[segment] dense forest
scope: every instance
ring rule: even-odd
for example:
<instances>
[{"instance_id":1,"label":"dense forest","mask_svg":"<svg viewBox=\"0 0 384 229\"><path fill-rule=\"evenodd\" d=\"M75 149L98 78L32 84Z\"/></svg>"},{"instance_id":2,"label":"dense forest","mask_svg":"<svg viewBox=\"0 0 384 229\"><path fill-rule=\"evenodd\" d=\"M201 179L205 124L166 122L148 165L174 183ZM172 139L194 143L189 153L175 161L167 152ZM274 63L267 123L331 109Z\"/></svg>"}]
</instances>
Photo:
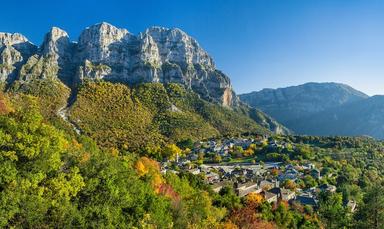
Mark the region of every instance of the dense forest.
<instances>
[{"instance_id":1,"label":"dense forest","mask_svg":"<svg viewBox=\"0 0 384 229\"><path fill-rule=\"evenodd\" d=\"M292 136L272 136L299 145L295 150L288 148L281 150L269 151L264 148L254 148L252 152L256 160L277 158L292 163L303 160L308 160L321 165L324 174L336 174L323 181L337 186L337 193L322 195L318 209L300 205L291 205L283 201L273 205L267 202L258 194L252 194L245 197L238 197L232 187L226 187L216 194L204 180L204 174L195 175L185 172L162 174L158 161L174 160L177 155L187 154L190 150L181 143L211 137L219 137L218 132L237 136L247 125L248 119L236 117L234 112L209 104L189 94L177 85L146 84L133 88L122 85L103 82L87 84L80 89L70 115L73 120L82 120L78 123L84 134L76 135L68 124L59 118L55 111L66 102L61 95L70 92L65 88L49 90L54 85L38 82L27 87L22 85L16 90L24 92L0 94L0 227L11 228L323 228L382 228L384 224L384 187L382 182L384 161L384 143L368 138ZM351 213L343 202L351 198L358 202L357 212ZM112 117L113 123L102 120L106 116ZM308 183L317 181L303 180L303 188ZM243 122L231 123L232 117ZM251 128L263 130L259 125ZM176 108L186 112L178 113Z\"/></svg>"}]
</instances>

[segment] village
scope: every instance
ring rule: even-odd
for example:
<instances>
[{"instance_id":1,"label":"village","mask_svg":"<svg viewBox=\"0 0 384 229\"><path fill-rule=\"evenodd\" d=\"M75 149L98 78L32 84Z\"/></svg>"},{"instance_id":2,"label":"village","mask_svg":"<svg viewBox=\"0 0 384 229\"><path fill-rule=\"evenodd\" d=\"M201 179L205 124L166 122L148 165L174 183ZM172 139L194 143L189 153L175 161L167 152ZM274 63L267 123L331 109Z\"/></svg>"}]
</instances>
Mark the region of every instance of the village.
<instances>
[{"instance_id":1,"label":"village","mask_svg":"<svg viewBox=\"0 0 384 229\"><path fill-rule=\"evenodd\" d=\"M188 155L177 157L170 167L170 163L162 163L162 172L172 172L177 173L183 171L202 176L206 183L210 185L213 191L218 193L225 187L233 187L236 194L240 197L244 197L252 193L263 195L264 200L272 204L276 204L281 201L285 201L291 204L299 204L310 207L315 210L318 206L320 193L334 193L337 189L336 185L329 184L324 180L329 180L335 174L329 173L323 174L317 166L309 160L292 161L288 161L286 153L281 155L277 152L285 152L294 151L296 147L295 143L284 141L279 141L274 138L267 136L258 136L255 138L232 138L217 140L211 140L196 142ZM357 206L355 201L350 200L345 203L353 213ZM255 152L259 152L259 156L255 156Z\"/></svg>"}]
</instances>

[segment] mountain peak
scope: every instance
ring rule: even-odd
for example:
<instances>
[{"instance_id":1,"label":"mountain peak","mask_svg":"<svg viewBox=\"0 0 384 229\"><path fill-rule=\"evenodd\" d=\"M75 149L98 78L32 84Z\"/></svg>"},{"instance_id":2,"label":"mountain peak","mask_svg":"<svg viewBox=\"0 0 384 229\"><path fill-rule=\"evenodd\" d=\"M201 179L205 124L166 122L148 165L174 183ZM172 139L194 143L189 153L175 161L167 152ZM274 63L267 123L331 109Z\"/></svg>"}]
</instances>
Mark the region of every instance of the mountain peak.
<instances>
[{"instance_id":1,"label":"mountain peak","mask_svg":"<svg viewBox=\"0 0 384 229\"><path fill-rule=\"evenodd\" d=\"M47 35L51 37L51 38L56 40L62 38L62 37L66 37L69 38L69 37L66 31L65 31L58 27L52 27Z\"/></svg>"},{"instance_id":2,"label":"mountain peak","mask_svg":"<svg viewBox=\"0 0 384 229\"><path fill-rule=\"evenodd\" d=\"M9 45L13 45L23 43L30 43L27 38L23 35L19 33L8 33L0 32L0 45L2 46Z\"/></svg>"},{"instance_id":3,"label":"mountain peak","mask_svg":"<svg viewBox=\"0 0 384 229\"><path fill-rule=\"evenodd\" d=\"M154 41L158 44L159 52L162 53L169 53L172 55L163 56L163 61L176 62L185 62L189 65L203 65L212 68L216 68L213 59L209 55L199 44L196 40L180 29L176 28L171 29L162 27L155 26L150 28L146 30L144 34L152 37Z\"/></svg>"},{"instance_id":4,"label":"mountain peak","mask_svg":"<svg viewBox=\"0 0 384 229\"><path fill-rule=\"evenodd\" d=\"M109 48L111 44L115 44L120 43L132 35L125 29L120 29L108 23L103 22L91 26L86 28L80 35L78 44L78 48L81 53L79 56L79 61L83 62L87 59L94 62L99 62L105 59L110 57L110 53Z\"/></svg>"},{"instance_id":5,"label":"mountain peak","mask_svg":"<svg viewBox=\"0 0 384 229\"><path fill-rule=\"evenodd\" d=\"M127 34L129 33L127 29L121 29L109 23L105 22L99 22L101 23L97 23L86 28L83 32L90 32L104 34L116 34L118 33Z\"/></svg>"},{"instance_id":6,"label":"mountain peak","mask_svg":"<svg viewBox=\"0 0 384 229\"><path fill-rule=\"evenodd\" d=\"M111 27L112 28L116 28L115 26L107 22L102 21L102 22L97 23L88 27L88 28L92 27L105 28Z\"/></svg>"},{"instance_id":7,"label":"mountain peak","mask_svg":"<svg viewBox=\"0 0 384 229\"><path fill-rule=\"evenodd\" d=\"M56 55L58 59L58 56L65 55L65 51L66 53L69 45L70 47L70 42L68 34L63 30L57 27L52 27L50 31L45 35L43 43L41 47L41 51L42 55L46 56L47 55Z\"/></svg>"},{"instance_id":8,"label":"mountain peak","mask_svg":"<svg viewBox=\"0 0 384 229\"><path fill-rule=\"evenodd\" d=\"M19 33L4 33L0 32L0 67L0 84L2 84L5 82L13 82L18 74L18 70L20 70L20 66L31 56L36 53L38 47L28 41L28 39L23 35Z\"/></svg>"},{"instance_id":9,"label":"mountain peak","mask_svg":"<svg viewBox=\"0 0 384 229\"><path fill-rule=\"evenodd\" d=\"M187 33L182 30L178 28L170 28L159 26L153 26L147 29L146 29L145 33L172 33L179 34L183 36L190 36Z\"/></svg>"}]
</instances>

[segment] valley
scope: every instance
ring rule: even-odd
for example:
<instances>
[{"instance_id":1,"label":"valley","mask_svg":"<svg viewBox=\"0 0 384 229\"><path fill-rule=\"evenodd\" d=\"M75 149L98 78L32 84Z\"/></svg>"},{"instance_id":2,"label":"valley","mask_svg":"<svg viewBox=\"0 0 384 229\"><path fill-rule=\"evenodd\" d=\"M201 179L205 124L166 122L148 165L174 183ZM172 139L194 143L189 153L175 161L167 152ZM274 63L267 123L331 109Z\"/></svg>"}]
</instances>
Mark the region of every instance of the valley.
<instances>
[{"instance_id":1,"label":"valley","mask_svg":"<svg viewBox=\"0 0 384 229\"><path fill-rule=\"evenodd\" d=\"M81 133L81 131L75 123L69 120L68 113L69 108L68 105L64 105L63 107L59 108L58 112L57 110L57 115L61 118L72 127L72 128L76 133L76 134L80 135Z\"/></svg>"},{"instance_id":2,"label":"valley","mask_svg":"<svg viewBox=\"0 0 384 229\"><path fill-rule=\"evenodd\" d=\"M384 143L379 139L383 138L382 96L371 97L344 84L332 83L311 83L287 88L267 89L237 96L229 77L217 68L212 58L196 40L180 29L154 26L136 34L104 22L92 25L82 30L77 41L72 41L64 30L54 26L46 35L41 46L34 45L23 35L16 33L0 33L0 81L2 88L0 97L0 227L13 228L371 228L373 219L383 222Z\"/></svg>"}]
</instances>

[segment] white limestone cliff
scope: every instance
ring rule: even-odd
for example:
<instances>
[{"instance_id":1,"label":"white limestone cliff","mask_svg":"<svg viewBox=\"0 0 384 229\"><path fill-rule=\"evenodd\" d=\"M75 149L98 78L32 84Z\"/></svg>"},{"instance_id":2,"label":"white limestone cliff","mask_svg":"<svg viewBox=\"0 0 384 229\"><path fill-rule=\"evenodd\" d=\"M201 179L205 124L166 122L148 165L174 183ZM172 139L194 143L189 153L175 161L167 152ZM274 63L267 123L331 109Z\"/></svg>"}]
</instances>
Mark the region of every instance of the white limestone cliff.
<instances>
[{"instance_id":1,"label":"white limestone cliff","mask_svg":"<svg viewBox=\"0 0 384 229\"><path fill-rule=\"evenodd\" d=\"M26 65L15 72L16 67L5 69L0 69L0 80L4 82L17 75L19 79L26 80L36 77L38 78L57 77L70 87L79 82L86 79L92 80L101 79L131 84L151 82L170 83L179 83L199 94L204 99L230 107L237 105L238 99L232 89L229 77L217 70L213 60L197 41L179 29L171 29L159 27L152 27L137 35L131 34L125 29L121 29L107 23L99 23L87 28L81 33L78 42L71 42L68 35L64 30L54 27L47 33L42 44L39 49L33 45L23 36L19 34L12 34L0 33L0 45L1 57L5 60L3 65L12 66L20 62Z\"/></svg>"}]
</instances>

